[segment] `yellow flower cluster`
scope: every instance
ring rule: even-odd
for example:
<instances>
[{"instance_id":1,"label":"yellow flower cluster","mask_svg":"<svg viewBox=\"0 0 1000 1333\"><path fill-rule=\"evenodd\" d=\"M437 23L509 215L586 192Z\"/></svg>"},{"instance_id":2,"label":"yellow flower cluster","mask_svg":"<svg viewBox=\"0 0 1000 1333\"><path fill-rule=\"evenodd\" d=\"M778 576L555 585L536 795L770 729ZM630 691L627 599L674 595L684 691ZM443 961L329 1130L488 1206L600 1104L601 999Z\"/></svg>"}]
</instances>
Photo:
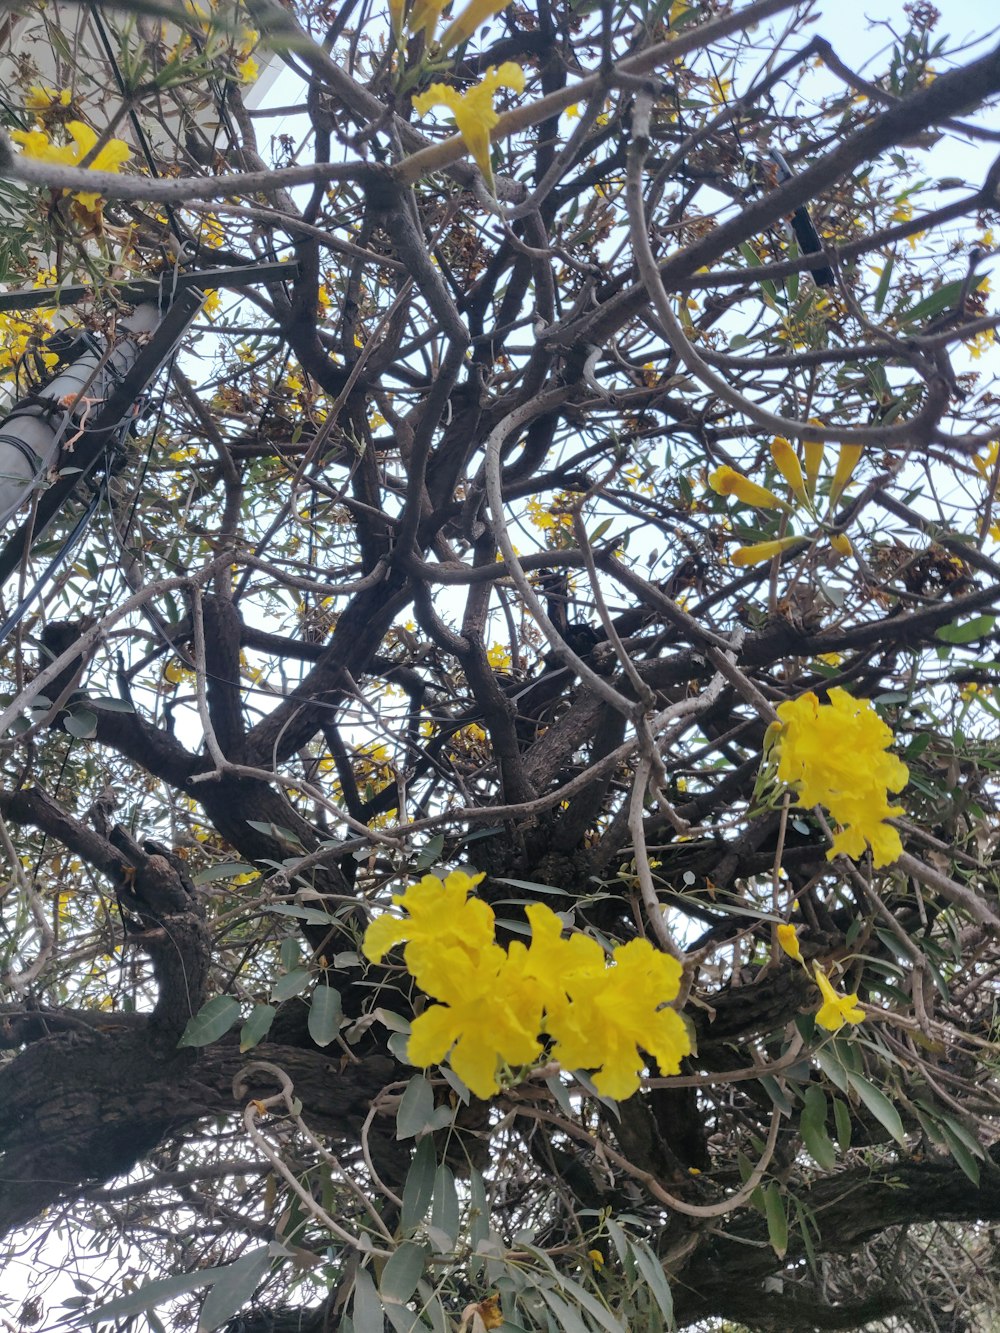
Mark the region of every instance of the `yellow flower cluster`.
<instances>
[{"instance_id":1,"label":"yellow flower cluster","mask_svg":"<svg viewBox=\"0 0 1000 1333\"><path fill-rule=\"evenodd\" d=\"M903 852L898 832L883 821L902 812L903 807L888 805L888 792L900 792L910 779L907 767L897 756L885 753L895 737L868 700L857 700L837 686L829 690L829 704L821 704L812 691L779 706L769 743L778 750L777 779L794 787L802 807L824 806L840 826L828 857L844 854L856 859L870 846L875 867L889 865Z\"/></svg>"},{"instance_id":2,"label":"yellow flower cluster","mask_svg":"<svg viewBox=\"0 0 1000 1333\"><path fill-rule=\"evenodd\" d=\"M799 508L816 520L815 496L825 448L820 441L803 441L804 468L795 450L787 439L776 437L771 444L772 461L790 489L791 501L783 499L766 487L759 485L728 465L719 466L708 478L709 487L721 496L734 496L740 503L754 508L777 510L790 514ZM791 535L738 548L731 558L738 568L768 562L803 539ZM861 446L841 445L829 493L829 509L831 513L851 478L861 457ZM852 554L851 542L843 533L833 532L829 538L831 548L839 557Z\"/></svg>"},{"instance_id":3,"label":"yellow flower cluster","mask_svg":"<svg viewBox=\"0 0 1000 1333\"><path fill-rule=\"evenodd\" d=\"M414 1020L408 1047L410 1062L425 1067L449 1057L452 1068L476 1096L487 1098L499 1091L498 1067L532 1064L542 1052L539 1034L547 1033L552 1042L551 1057L568 1069L596 1069L594 1083L601 1094L623 1100L637 1091L644 1060L639 1048L652 1054L664 1073L676 1073L691 1044L682 1019L666 1004L678 996L682 968L678 962L640 938L615 948L610 961L598 941L578 932L563 939L563 921L547 907L536 903L525 909L532 932L529 946L515 940L506 951L496 941L493 909L469 893L484 877L455 871L443 881L429 874L392 900L407 912L405 919L382 915L369 926L362 946L367 959L378 963L392 947L405 942L404 958L408 970L422 990L441 1003L430 1006Z\"/></svg>"},{"instance_id":4,"label":"yellow flower cluster","mask_svg":"<svg viewBox=\"0 0 1000 1333\"><path fill-rule=\"evenodd\" d=\"M452 112L459 132L485 178L489 189L493 189L493 176L490 155L490 133L500 119L493 105L493 95L498 88L504 87L520 93L524 90L525 76L522 67L508 61L497 67L489 67L480 83L463 94L446 84L434 83L423 93L413 98L413 108L418 115L424 115L431 107L442 105Z\"/></svg>"},{"instance_id":5,"label":"yellow flower cluster","mask_svg":"<svg viewBox=\"0 0 1000 1333\"><path fill-rule=\"evenodd\" d=\"M36 354L46 369L51 369L58 361L57 355L40 346L41 341L55 332L50 321L53 311L33 311L28 319L22 314L0 312L0 379L14 378L22 359L29 348L36 348Z\"/></svg>"},{"instance_id":6,"label":"yellow flower cluster","mask_svg":"<svg viewBox=\"0 0 1000 1333\"><path fill-rule=\"evenodd\" d=\"M40 128L27 131L11 131L11 138L21 146L25 156L55 164L77 166L93 152L98 139L97 133L85 123L74 120L68 122L65 128L73 142L61 145L53 142L47 129ZM122 165L131 158L131 151L123 141L111 138L87 164L90 169L117 173ZM99 193L95 191L81 191L72 193L78 220L93 226L99 223L102 206Z\"/></svg>"}]
</instances>

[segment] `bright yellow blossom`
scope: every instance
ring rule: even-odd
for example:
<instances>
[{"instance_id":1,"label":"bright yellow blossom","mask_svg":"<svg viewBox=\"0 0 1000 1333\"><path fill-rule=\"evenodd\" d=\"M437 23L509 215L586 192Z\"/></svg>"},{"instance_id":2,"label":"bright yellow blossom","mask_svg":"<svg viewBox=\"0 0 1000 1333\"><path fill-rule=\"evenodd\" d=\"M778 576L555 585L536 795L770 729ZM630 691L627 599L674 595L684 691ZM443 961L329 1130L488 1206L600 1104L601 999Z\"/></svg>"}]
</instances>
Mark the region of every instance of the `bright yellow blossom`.
<instances>
[{"instance_id":1,"label":"bright yellow blossom","mask_svg":"<svg viewBox=\"0 0 1000 1333\"><path fill-rule=\"evenodd\" d=\"M70 89L63 89L57 90L45 85L33 85L29 90L25 100L25 108L38 112L43 112L55 107L69 107L72 97Z\"/></svg>"},{"instance_id":2,"label":"bright yellow blossom","mask_svg":"<svg viewBox=\"0 0 1000 1333\"><path fill-rule=\"evenodd\" d=\"M440 83L433 84L423 93L413 98L413 109L422 116L433 106L443 105L452 112L459 132L492 191L493 177L490 155L490 133L500 120L493 106L493 93L502 86L521 93L525 85L524 70L509 60L498 67L489 67L480 83L463 94L451 87Z\"/></svg>"},{"instance_id":3,"label":"bright yellow blossom","mask_svg":"<svg viewBox=\"0 0 1000 1333\"><path fill-rule=\"evenodd\" d=\"M776 932L779 945L786 954L795 961L802 962L803 960L795 926L789 923L784 923L777 926Z\"/></svg>"},{"instance_id":4,"label":"bright yellow blossom","mask_svg":"<svg viewBox=\"0 0 1000 1333\"><path fill-rule=\"evenodd\" d=\"M776 437L771 443L771 452L774 463L793 492L800 501L807 502L808 497L802 470L798 457L788 440L782 437Z\"/></svg>"},{"instance_id":5,"label":"bright yellow blossom","mask_svg":"<svg viewBox=\"0 0 1000 1333\"><path fill-rule=\"evenodd\" d=\"M483 877L454 872L444 881L429 875L393 900L408 913L407 920L381 916L368 928L361 948L376 963L394 946L403 942L406 967L422 990L442 1003L430 1006L413 1021L407 1058L422 1067L448 1058L453 1069L477 1096L488 1097L499 1089L499 1066L531 1064L541 1053L540 1032L552 1037L552 1055L568 1068L596 1069L595 1085L602 1094L624 1099L637 1090L644 1059L641 1050L650 1052L664 1073L674 1073L691 1046L682 1019L666 1005L678 995L682 965L640 938L615 948L610 959L597 941L577 931L563 939L563 921L545 905L531 904L526 912L532 931L530 947L515 940L507 951L495 942L493 910L468 894Z\"/></svg>"},{"instance_id":6,"label":"bright yellow blossom","mask_svg":"<svg viewBox=\"0 0 1000 1333\"><path fill-rule=\"evenodd\" d=\"M840 826L827 857L844 854L856 859L870 846L875 867L887 866L901 855L902 847L898 832L884 821L902 813L903 807L888 805L888 792L900 792L909 782L908 769L897 756L885 753L894 740L892 730L882 721L868 700L856 700L840 687L829 690L829 704L821 704L812 691L778 707L778 780L795 787L802 807L824 806Z\"/></svg>"},{"instance_id":7,"label":"bright yellow blossom","mask_svg":"<svg viewBox=\"0 0 1000 1333\"><path fill-rule=\"evenodd\" d=\"M830 504L831 508L836 504L851 478L856 468L862 453L862 446L856 445L841 445L837 464L830 492Z\"/></svg>"},{"instance_id":8,"label":"bright yellow blossom","mask_svg":"<svg viewBox=\"0 0 1000 1333\"><path fill-rule=\"evenodd\" d=\"M93 150L99 137L91 127L80 121L69 121L65 128L73 140L73 144L61 145L53 143L46 130L12 131L11 138L21 146L25 155L42 161L63 165L78 166ZM88 167L96 171L118 172L121 166L131 158L131 151L123 141L111 138L88 163ZM100 196L97 191L72 192L74 200L88 216L88 220L95 221L100 212Z\"/></svg>"},{"instance_id":9,"label":"bright yellow blossom","mask_svg":"<svg viewBox=\"0 0 1000 1333\"><path fill-rule=\"evenodd\" d=\"M732 555L732 563L738 567L746 567L770 561L801 540L795 536L789 536L784 538L761 542L748 546L737 548Z\"/></svg>"},{"instance_id":10,"label":"bright yellow blossom","mask_svg":"<svg viewBox=\"0 0 1000 1333\"><path fill-rule=\"evenodd\" d=\"M803 443L803 450L805 462L805 481L808 494L811 499L815 496L816 487L825 449L823 442L805 439ZM817 425L822 423L810 418L810 424Z\"/></svg>"},{"instance_id":11,"label":"bright yellow blossom","mask_svg":"<svg viewBox=\"0 0 1000 1333\"><path fill-rule=\"evenodd\" d=\"M470 0L466 7L449 25L441 37L439 45L442 52L447 52L471 38L479 27L506 7L508 0Z\"/></svg>"},{"instance_id":12,"label":"bright yellow blossom","mask_svg":"<svg viewBox=\"0 0 1000 1333\"><path fill-rule=\"evenodd\" d=\"M857 1024L864 1020L865 1014L863 1009L858 1006L858 994L842 995L835 990L827 977L817 964L815 968L815 979L825 1001L815 1016L817 1024L828 1031L836 1032L846 1023Z\"/></svg>"},{"instance_id":13,"label":"bright yellow blossom","mask_svg":"<svg viewBox=\"0 0 1000 1333\"><path fill-rule=\"evenodd\" d=\"M742 503L759 508L789 510L789 505L768 489L755 483L731 467L724 465L716 469L709 477L709 486L718 494L723 496L734 495Z\"/></svg>"}]
</instances>

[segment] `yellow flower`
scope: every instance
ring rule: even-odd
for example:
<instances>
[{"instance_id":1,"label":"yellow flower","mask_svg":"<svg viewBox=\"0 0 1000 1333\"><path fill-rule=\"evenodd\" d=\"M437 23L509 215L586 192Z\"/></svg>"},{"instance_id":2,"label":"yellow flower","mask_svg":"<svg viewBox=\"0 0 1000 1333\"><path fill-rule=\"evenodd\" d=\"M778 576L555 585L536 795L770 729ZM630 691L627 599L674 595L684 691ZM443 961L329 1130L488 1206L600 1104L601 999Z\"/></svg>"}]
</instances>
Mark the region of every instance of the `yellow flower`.
<instances>
[{"instance_id":1,"label":"yellow flower","mask_svg":"<svg viewBox=\"0 0 1000 1333\"><path fill-rule=\"evenodd\" d=\"M734 495L741 503L760 508L789 510L789 506L768 489L753 482L731 467L724 465L716 469L709 477L709 486L718 494L723 496Z\"/></svg>"},{"instance_id":2,"label":"yellow flower","mask_svg":"<svg viewBox=\"0 0 1000 1333\"><path fill-rule=\"evenodd\" d=\"M80 121L69 121L65 127L73 140L73 144L60 146L52 143L46 130L12 131L11 138L21 145L26 156L56 164L76 166L91 153L99 137L91 127ZM131 158L131 151L123 141L111 138L88 164L89 168L98 171L118 172L119 168ZM94 215L99 213L99 192L74 192L73 198L87 213Z\"/></svg>"},{"instance_id":3,"label":"yellow flower","mask_svg":"<svg viewBox=\"0 0 1000 1333\"><path fill-rule=\"evenodd\" d=\"M803 440L803 449L805 461L805 479L807 491L810 498L814 497L819 473L821 468L825 447L821 441ZM810 424L819 425L818 421L810 418Z\"/></svg>"},{"instance_id":4,"label":"yellow flower","mask_svg":"<svg viewBox=\"0 0 1000 1333\"><path fill-rule=\"evenodd\" d=\"M870 846L875 867L887 866L902 853L900 836L885 820L902 812L903 807L888 805L888 793L902 790L910 780L907 766L895 756L885 752L894 740L892 731L879 717L868 700L856 700L840 687L829 690L829 703L821 705L812 691L777 707L780 728L775 739L779 754L777 774L780 781L795 787L801 806L823 805L840 826L828 855L830 859L841 853L856 859Z\"/></svg>"},{"instance_id":5,"label":"yellow flower","mask_svg":"<svg viewBox=\"0 0 1000 1333\"><path fill-rule=\"evenodd\" d=\"M848 537L843 533L834 533L830 538L830 543L831 547L836 554L843 557L850 557L853 553L853 547Z\"/></svg>"},{"instance_id":6,"label":"yellow flower","mask_svg":"<svg viewBox=\"0 0 1000 1333\"><path fill-rule=\"evenodd\" d=\"M857 1024L864 1020L865 1015L864 1010L858 1007L858 994L842 995L835 990L827 977L817 964L815 968L815 979L825 1001L815 1016L817 1024L830 1032L837 1032L845 1023Z\"/></svg>"},{"instance_id":7,"label":"yellow flower","mask_svg":"<svg viewBox=\"0 0 1000 1333\"><path fill-rule=\"evenodd\" d=\"M776 931L778 942L783 951L792 959L799 962L803 961L795 926L789 923L784 923L777 926Z\"/></svg>"},{"instance_id":8,"label":"yellow flower","mask_svg":"<svg viewBox=\"0 0 1000 1333\"><path fill-rule=\"evenodd\" d=\"M638 938L614 949L610 963L598 941L578 932L563 940L561 918L541 904L529 906L526 913L533 930L530 950L515 941L510 950L525 953L525 967L543 989L545 1010L544 1029L554 1040L552 1055L566 1068L596 1069L594 1083L600 1094L623 1100L638 1090L640 1073L645 1063L639 1048L652 1054L664 1074L679 1072L680 1060L692 1050L684 1023L675 1011L664 1006L678 995L682 968L677 960L654 949L650 942Z\"/></svg>"},{"instance_id":9,"label":"yellow flower","mask_svg":"<svg viewBox=\"0 0 1000 1333\"><path fill-rule=\"evenodd\" d=\"M492 669L498 671L509 671L511 664L511 654L502 644L494 643L487 651L487 659Z\"/></svg>"},{"instance_id":10,"label":"yellow flower","mask_svg":"<svg viewBox=\"0 0 1000 1333\"><path fill-rule=\"evenodd\" d=\"M595 1270L599 1272L605 1265L606 1260L604 1255L598 1248L588 1250L587 1255L591 1262Z\"/></svg>"},{"instance_id":11,"label":"yellow flower","mask_svg":"<svg viewBox=\"0 0 1000 1333\"><path fill-rule=\"evenodd\" d=\"M541 1005L538 986L529 978L518 975L510 956L495 942L474 955L458 944L436 943L433 973L425 964L417 983L446 1003L431 1005L413 1021L406 1058L422 1068L448 1057L451 1067L476 1096L486 1099L498 1091L497 1064L522 1065L532 1063L540 1053ZM407 960L414 948L413 942L407 948Z\"/></svg>"},{"instance_id":12,"label":"yellow flower","mask_svg":"<svg viewBox=\"0 0 1000 1333\"><path fill-rule=\"evenodd\" d=\"M421 946L454 940L473 953L488 946L494 940L494 914L488 905L477 899L468 900L471 890L484 878L483 874L470 876L462 872L453 872L443 881L436 876L426 875L402 894L393 896L393 902L407 912L408 920L385 915L376 918L367 929L362 946L365 956L376 964L397 944L406 941L420 950ZM410 966L409 948L405 957Z\"/></svg>"},{"instance_id":13,"label":"yellow flower","mask_svg":"<svg viewBox=\"0 0 1000 1333\"><path fill-rule=\"evenodd\" d=\"M255 82L259 76L259 64L253 56L248 56L237 64L237 74L240 81L245 84L249 84Z\"/></svg>"},{"instance_id":14,"label":"yellow flower","mask_svg":"<svg viewBox=\"0 0 1000 1333\"><path fill-rule=\"evenodd\" d=\"M793 536L767 541L736 549L732 555L732 563L738 567L746 567L766 562L771 560L802 539Z\"/></svg>"},{"instance_id":15,"label":"yellow flower","mask_svg":"<svg viewBox=\"0 0 1000 1333\"><path fill-rule=\"evenodd\" d=\"M483 174L489 187L493 189L493 177L490 156L490 133L500 120L493 106L493 94L501 86L517 92L523 91L525 84L524 70L512 62L506 62L498 68L489 66L481 83L462 94L452 87L438 83L432 84L426 92L413 98L413 106L418 115L424 115L433 106L444 105L452 112L460 135Z\"/></svg>"},{"instance_id":16,"label":"yellow flower","mask_svg":"<svg viewBox=\"0 0 1000 1333\"><path fill-rule=\"evenodd\" d=\"M450 24L442 36L439 44L442 52L446 52L468 40L480 26L506 7L508 0L470 0L469 4Z\"/></svg>"},{"instance_id":17,"label":"yellow flower","mask_svg":"<svg viewBox=\"0 0 1000 1333\"><path fill-rule=\"evenodd\" d=\"M977 470L985 481L989 482L993 474L1000 451L1000 441L992 441L988 447L985 457L978 455L974 456L972 461Z\"/></svg>"},{"instance_id":18,"label":"yellow flower","mask_svg":"<svg viewBox=\"0 0 1000 1333\"><path fill-rule=\"evenodd\" d=\"M806 502L808 498L802 471L797 455L788 440L782 437L776 437L771 443L771 453L773 460L779 471L793 492L801 501Z\"/></svg>"},{"instance_id":19,"label":"yellow flower","mask_svg":"<svg viewBox=\"0 0 1000 1333\"><path fill-rule=\"evenodd\" d=\"M69 107L72 96L70 89L57 90L44 85L33 85L29 90L25 100L26 109L43 112L54 107Z\"/></svg>"},{"instance_id":20,"label":"yellow flower","mask_svg":"<svg viewBox=\"0 0 1000 1333\"><path fill-rule=\"evenodd\" d=\"M862 446L856 445L841 445L837 464L830 492L830 507L834 506L853 475L862 453Z\"/></svg>"}]
</instances>

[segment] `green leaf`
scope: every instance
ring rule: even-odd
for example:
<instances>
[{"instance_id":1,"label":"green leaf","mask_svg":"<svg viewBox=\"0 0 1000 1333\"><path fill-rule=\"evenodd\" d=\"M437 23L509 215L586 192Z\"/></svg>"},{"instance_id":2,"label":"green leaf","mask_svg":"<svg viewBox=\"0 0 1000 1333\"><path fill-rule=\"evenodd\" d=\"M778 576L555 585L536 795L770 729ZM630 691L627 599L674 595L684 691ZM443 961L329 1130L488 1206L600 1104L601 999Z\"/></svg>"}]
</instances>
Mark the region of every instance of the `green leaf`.
<instances>
[{"instance_id":1,"label":"green leaf","mask_svg":"<svg viewBox=\"0 0 1000 1333\"><path fill-rule=\"evenodd\" d=\"M384 1333L384 1322L381 1302L373 1281L367 1270L359 1269L355 1275L352 1314L354 1333Z\"/></svg>"},{"instance_id":2,"label":"green leaf","mask_svg":"<svg viewBox=\"0 0 1000 1333\"><path fill-rule=\"evenodd\" d=\"M894 256L890 256L883 269L874 297L874 309L877 314L881 314L883 309L894 267L895 260Z\"/></svg>"},{"instance_id":3,"label":"green leaf","mask_svg":"<svg viewBox=\"0 0 1000 1333\"><path fill-rule=\"evenodd\" d=\"M404 1183L401 1214L401 1228L404 1234L411 1234L424 1219L432 1199L435 1173L437 1166L433 1140L429 1135L418 1144Z\"/></svg>"},{"instance_id":4,"label":"green leaf","mask_svg":"<svg viewBox=\"0 0 1000 1333\"><path fill-rule=\"evenodd\" d=\"M310 984L310 972L304 968L296 968L277 979L272 988L272 999L280 1003L300 993Z\"/></svg>"},{"instance_id":5,"label":"green leaf","mask_svg":"<svg viewBox=\"0 0 1000 1333\"><path fill-rule=\"evenodd\" d=\"M839 1098L833 1097L833 1105L837 1139L841 1151L846 1153L850 1149L852 1136L852 1128L849 1107Z\"/></svg>"},{"instance_id":6,"label":"green leaf","mask_svg":"<svg viewBox=\"0 0 1000 1333\"><path fill-rule=\"evenodd\" d=\"M442 1162L435 1173L431 1217L431 1226L449 1240L450 1244L449 1248L454 1248L459 1232L459 1204L454 1175L450 1167Z\"/></svg>"},{"instance_id":7,"label":"green leaf","mask_svg":"<svg viewBox=\"0 0 1000 1333\"><path fill-rule=\"evenodd\" d=\"M963 622L956 621L940 628L936 632L936 637L945 642L953 644L965 644L986 636L991 633L996 623L996 617L989 615L981 615L970 620Z\"/></svg>"},{"instance_id":8,"label":"green leaf","mask_svg":"<svg viewBox=\"0 0 1000 1333\"><path fill-rule=\"evenodd\" d=\"M943 285L929 296L912 307L898 315L899 324L904 325L920 320L927 319L954 306L960 295L963 285L963 280L957 280Z\"/></svg>"},{"instance_id":9,"label":"green leaf","mask_svg":"<svg viewBox=\"0 0 1000 1333\"><path fill-rule=\"evenodd\" d=\"M560 1333L591 1333L590 1329L576 1310L553 1291L543 1287L539 1289L539 1294L555 1315Z\"/></svg>"},{"instance_id":10,"label":"green leaf","mask_svg":"<svg viewBox=\"0 0 1000 1333\"><path fill-rule=\"evenodd\" d=\"M174 1298L217 1283L234 1265L224 1265L176 1275L147 1283L137 1290L101 1306L85 1318L86 1322L92 1325L119 1320L143 1313ZM269 1247L264 1247L263 1256L270 1262ZM262 1251L255 1251L253 1255L260 1255Z\"/></svg>"},{"instance_id":11,"label":"green leaf","mask_svg":"<svg viewBox=\"0 0 1000 1333\"><path fill-rule=\"evenodd\" d=\"M88 708L78 707L64 717L63 725L68 733L77 739L91 739L96 736L97 726L97 715Z\"/></svg>"},{"instance_id":12,"label":"green leaf","mask_svg":"<svg viewBox=\"0 0 1000 1333\"><path fill-rule=\"evenodd\" d=\"M325 984L319 984L314 990L311 1001L308 1020L308 1031L313 1041L320 1047L325 1047L333 1041L339 1031L342 1013L341 993L333 987Z\"/></svg>"},{"instance_id":13,"label":"green leaf","mask_svg":"<svg viewBox=\"0 0 1000 1333\"><path fill-rule=\"evenodd\" d=\"M399 1104L396 1119L396 1139L401 1140L415 1137L426 1129L433 1116L434 1108L434 1099L432 1086L421 1074L416 1074L408 1083Z\"/></svg>"},{"instance_id":14,"label":"green leaf","mask_svg":"<svg viewBox=\"0 0 1000 1333\"><path fill-rule=\"evenodd\" d=\"M257 869L254 865L244 862L222 862L202 869L192 876L193 884L200 885L219 880L233 878L239 875L253 872Z\"/></svg>"},{"instance_id":15,"label":"green leaf","mask_svg":"<svg viewBox=\"0 0 1000 1333\"><path fill-rule=\"evenodd\" d=\"M383 1303L395 1302L401 1305L407 1302L415 1290L424 1270L427 1258L427 1252L424 1246L411 1241L404 1241L387 1261L382 1274L379 1289Z\"/></svg>"},{"instance_id":16,"label":"green leaf","mask_svg":"<svg viewBox=\"0 0 1000 1333\"><path fill-rule=\"evenodd\" d=\"M267 1034L273 1022L276 1012L275 1008L268 1004L256 1004L242 1027L240 1037L240 1048L241 1054L255 1047Z\"/></svg>"},{"instance_id":17,"label":"green leaf","mask_svg":"<svg viewBox=\"0 0 1000 1333\"><path fill-rule=\"evenodd\" d=\"M271 1267L272 1259L269 1246L265 1246L248 1253L221 1270L202 1306L198 1326L198 1333L211 1333L230 1320L247 1302Z\"/></svg>"},{"instance_id":18,"label":"green leaf","mask_svg":"<svg viewBox=\"0 0 1000 1333\"><path fill-rule=\"evenodd\" d=\"M178 1044L182 1047L203 1047L217 1040L227 1032L240 1017L241 1009L239 1002L232 996L219 995L208 1000L197 1013L188 1022Z\"/></svg>"},{"instance_id":19,"label":"green leaf","mask_svg":"<svg viewBox=\"0 0 1000 1333\"><path fill-rule=\"evenodd\" d=\"M493 877L495 882L526 890L534 894L538 894L558 896L570 896L566 890L535 882L520 879L504 877Z\"/></svg>"},{"instance_id":20,"label":"green leaf","mask_svg":"<svg viewBox=\"0 0 1000 1333\"><path fill-rule=\"evenodd\" d=\"M886 1095L860 1074L848 1072L847 1076L849 1085L857 1094L873 1116L901 1146L906 1147L907 1143L901 1119L896 1109Z\"/></svg>"},{"instance_id":21,"label":"green leaf","mask_svg":"<svg viewBox=\"0 0 1000 1333\"><path fill-rule=\"evenodd\" d=\"M946 1142L949 1151L956 1162L974 1185L979 1187L981 1174L979 1163L968 1147L954 1131L947 1121L942 1117L939 1121L939 1125Z\"/></svg>"},{"instance_id":22,"label":"green leaf","mask_svg":"<svg viewBox=\"0 0 1000 1333\"><path fill-rule=\"evenodd\" d=\"M301 907L290 904L278 904L276 905L268 905L265 910L278 914L296 918L314 924L329 925L335 921L329 913L316 908Z\"/></svg>"},{"instance_id":23,"label":"green leaf","mask_svg":"<svg viewBox=\"0 0 1000 1333\"><path fill-rule=\"evenodd\" d=\"M662 1264L655 1254L645 1242L636 1238L631 1238L630 1245L637 1266L668 1325L673 1328L673 1307L672 1294Z\"/></svg>"},{"instance_id":24,"label":"green leaf","mask_svg":"<svg viewBox=\"0 0 1000 1333\"><path fill-rule=\"evenodd\" d=\"M422 874L440 862L444 847L444 833L437 833L429 839L428 843L420 851L414 863L414 871Z\"/></svg>"},{"instance_id":25,"label":"green leaf","mask_svg":"<svg viewBox=\"0 0 1000 1333\"><path fill-rule=\"evenodd\" d=\"M827 1105L826 1096L819 1084L813 1084L806 1090L804 1109L800 1118L800 1131L807 1150L822 1170L831 1171L835 1169L837 1160L835 1151L826 1129Z\"/></svg>"},{"instance_id":26,"label":"green leaf","mask_svg":"<svg viewBox=\"0 0 1000 1333\"><path fill-rule=\"evenodd\" d=\"M777 1183L771 1182L764 1191L765 1213L770 1243L778 1259L783 1259L787 1251L788 1237L788 1224L783 1200Z\"/></svg>"}]
</instances>

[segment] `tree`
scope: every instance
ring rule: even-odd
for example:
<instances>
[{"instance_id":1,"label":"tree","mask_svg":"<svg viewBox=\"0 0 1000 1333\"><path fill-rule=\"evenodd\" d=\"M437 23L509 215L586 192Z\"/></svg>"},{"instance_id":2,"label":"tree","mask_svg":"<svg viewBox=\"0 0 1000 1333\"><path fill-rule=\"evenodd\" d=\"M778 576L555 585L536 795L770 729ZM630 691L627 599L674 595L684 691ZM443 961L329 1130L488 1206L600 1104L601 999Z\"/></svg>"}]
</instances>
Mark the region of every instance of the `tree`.
<instances>
[{"instance_id":1,"label":"tree","mask_svg":"<svg viewBox=\"0 0 1000 1333\"><path fill-rule=\"evenodd\" d=\"M191 4L182 12L135 0L128 8L32 7L13 32L3 173L6 381L60 432L62 455L18 513L5 553L1 833L9 867L3 914L0 1227L26 1254L66 1230L91 1256L126 1255L115 1291L97 1290L85 1256L61 1311L122 1326L166 1301L173 1326L265 1330L796 1328L969 1329L991 1313L1000 1185L995 1007L1000 966L996 799L997 399L988 271L1000 168L987 107L1000 91L1000 50L948 36L923 0L879 26L876 62L860 73L834 22L796 0L454 6ZM131 339L167 364L132 415L77 390L45 402L45 383ZM175 302L195 292L175 322L138 335L121 323L138 301ZM244 98L263 67L285 71L256 110ZM20 1319L40 1318L41 1268Z\"/></svg>"}]
</instances>

